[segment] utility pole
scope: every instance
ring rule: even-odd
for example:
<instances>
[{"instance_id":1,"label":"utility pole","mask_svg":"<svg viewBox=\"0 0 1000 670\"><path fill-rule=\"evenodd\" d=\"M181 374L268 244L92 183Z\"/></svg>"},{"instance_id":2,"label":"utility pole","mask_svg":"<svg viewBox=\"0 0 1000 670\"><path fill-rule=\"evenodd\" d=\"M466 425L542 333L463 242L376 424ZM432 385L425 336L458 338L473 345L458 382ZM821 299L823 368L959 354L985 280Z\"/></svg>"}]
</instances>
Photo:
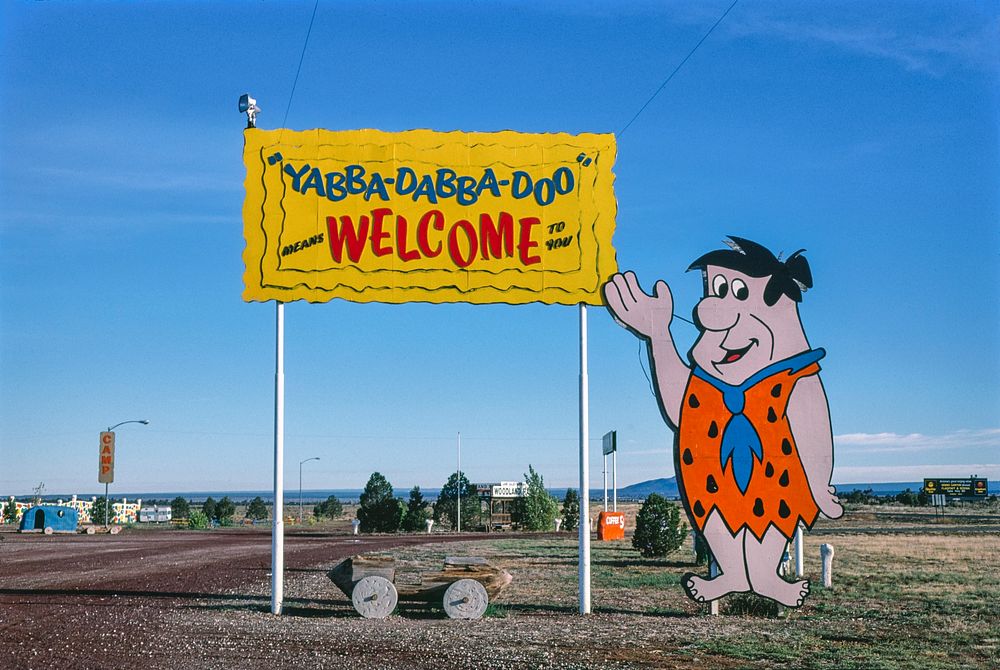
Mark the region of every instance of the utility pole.
<instances>
[{"instance_id":1,"label":"utility pole","mask_svg":"<svg viewBox=\"0 0 1000 670\"><path fill-rule=\"evenodd\" d=\"M461 461L461 433L458 431L457 443L458 463L457 492L457 532L461 534L461 494L462 484Z\"/></svg>"}]
</instances>

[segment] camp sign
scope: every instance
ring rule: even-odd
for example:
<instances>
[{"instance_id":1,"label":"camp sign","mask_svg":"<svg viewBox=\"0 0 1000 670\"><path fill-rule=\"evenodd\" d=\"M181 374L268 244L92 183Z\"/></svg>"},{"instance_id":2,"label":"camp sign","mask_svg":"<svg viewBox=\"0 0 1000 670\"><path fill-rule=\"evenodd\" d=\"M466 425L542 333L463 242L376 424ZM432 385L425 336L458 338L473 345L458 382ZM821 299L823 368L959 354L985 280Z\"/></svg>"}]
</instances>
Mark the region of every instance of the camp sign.
<instances>
[{"instance_id":1,"label":"camp sign","mask_svg":"<svg viewBox=\"0 0 1000 670\"><path fill-rule=\"evenodd\" d=\"M613 134L553 134L441 132L423 130L389 133L376 130L334 131L249 130L245 130L246 197L243 212L245 239L245 301L326 301L337 298L358 302L424 302L602 304L600 286L618 270L612 240L616 211L612 167L617 153Z\"/></svg>"},{"instance_id":2,"label":"camp sign","mask_svg":"<svg viewBox=\"0 0 1000 670\"><path fill-rule=\"evenodd\" d=\"M100 433L99 444L99 475L98 482L107 484L114 482L115 441L115 432L104 431Z\"/></svg>"}]
</instances>

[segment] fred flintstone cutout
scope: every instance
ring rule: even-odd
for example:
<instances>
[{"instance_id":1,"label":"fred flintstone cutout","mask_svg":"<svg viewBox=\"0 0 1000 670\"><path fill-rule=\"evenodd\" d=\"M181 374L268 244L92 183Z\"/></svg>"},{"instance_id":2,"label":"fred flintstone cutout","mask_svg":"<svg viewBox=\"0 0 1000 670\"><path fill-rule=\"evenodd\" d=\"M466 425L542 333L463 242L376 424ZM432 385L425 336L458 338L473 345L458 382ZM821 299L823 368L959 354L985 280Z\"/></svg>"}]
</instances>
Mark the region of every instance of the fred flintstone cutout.
<instances>
[{"instance_id":1,"label":"fred flintstone cutout","mask_svg":"<svg viewBox=\"0 0 1000 670\"><path fill-rule=\"evenodd\" d=\"M804 290L813 286L809 265L799 250L782 262L759 243L730 236L727 249L712 251L696 259L688 269L701 269L705 294L693 311L699 335L685 362L676 350L669 328L673 313L673 300L666 282L657 281L651 297L642 290L634 273L615 274L604 288L608 306L618 321L648 342L661 410L675 435L675 465L683 502L693 526L703 535L721 572L714 579L686 574L681 583L690 597L704 603L735 592L752 592L791 607L801 606L810 588L807 581L786 582L778 572L783 553L799 522L810 528L820 513L834 519L844 512L830 483L833 465L833 443L827 398L818 374L824 350L810 348L797 311Z\"/></svg>"}]
</instances>

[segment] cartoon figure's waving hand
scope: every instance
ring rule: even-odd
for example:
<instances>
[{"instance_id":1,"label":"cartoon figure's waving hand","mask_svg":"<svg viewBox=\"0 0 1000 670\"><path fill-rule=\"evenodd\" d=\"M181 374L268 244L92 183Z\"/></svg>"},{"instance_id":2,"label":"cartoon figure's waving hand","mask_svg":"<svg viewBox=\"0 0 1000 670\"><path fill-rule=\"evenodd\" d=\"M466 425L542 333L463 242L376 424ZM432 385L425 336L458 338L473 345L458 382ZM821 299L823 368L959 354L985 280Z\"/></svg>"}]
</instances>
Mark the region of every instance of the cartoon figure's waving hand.
<instances>
[{"instance_id":1,"label":"cartoon figure's waving hand","mask_svg":"<svg viewBox=\"0 0 1000 670\"><path fill-rule=\"evenodd\" d=\"M629 271L623 274L615 274L604 287L605 297L609 307L618 321L644 338L652 339L656 335L664 335L669 338L669 326L672 318L673 300L669 288L665 282L659 280L654 287L652 296L646 294L639 285L636 275Z\"/></svg>"},{"instance_id":2,"label":"cartoon figure's waving hand","mask_svg":"<svg viewBox=\"0 0 1000 670\"><path fill-rule=\"evenodd\" d=\"M691 370L679 356L674 345L669 328L673 315L673 298L668 286L663 280L656 282L652 296L645 293L639 285L636 275L630 271L614 275L604 287L605 298L608 306L617 321L642 338L648 340L656 374L657 391L664 417L672 428L679 424L680 405L684 387Z\"/></svg>"}]
</instances>

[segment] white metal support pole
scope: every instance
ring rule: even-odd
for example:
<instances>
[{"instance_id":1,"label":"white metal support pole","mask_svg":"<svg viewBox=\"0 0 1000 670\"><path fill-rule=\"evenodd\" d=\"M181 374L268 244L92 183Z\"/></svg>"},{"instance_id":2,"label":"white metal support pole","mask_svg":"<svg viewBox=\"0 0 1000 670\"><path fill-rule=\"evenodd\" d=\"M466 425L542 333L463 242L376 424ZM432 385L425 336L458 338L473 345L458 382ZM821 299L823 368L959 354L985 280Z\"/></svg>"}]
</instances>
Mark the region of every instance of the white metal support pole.
<instances>
[{"instance_id":1,"label":"white metal support pole","mask_svg":"<svg viewBox=\"0 0 1000 670\"><path fill-rule=\"evenodd\" d=\"M606 453L603 457L603 509L606 513L608 510L608 498L607 465L607 457Z\"/></svg>"},{"instance_id":2,"label":"white metal support pole","mask_svg":"<svg viewBox=\"0 0 1000 670\"><path fill-rule=\"evenodd\" d=\"M794 538L795 542L795 562L796 578L802 578L804 573L803 533L803 529L801 525L797 525Z\"/></svg>"},{"instance_id":3,"label":"white metal support pole","mask_svg":"<svg viewBox=\"0 0 1000 670\"><path fill-rule=\"evenodd\" d=\"M617 448L612 453L612 480L613 502L612 511L617 512Z\"/></svg>"},{"instance_id":4,"label":"white metal support pole","mask_svg":"<svg viewBox=\"0 0 1000 670\"><path fill-rule=\"evenodd\" d=\"M709 568L709 575L711 579L718 577L720 571L717 563L713 555L710 559ZM717 599L710 602L710 615L716 616L719 615L719 600Z\"/></svg>"},{"instance_id":5,"label":"white metal support pole","mask_svg":"<svg viewBox=\"0 0 1000 670\"><path fill-rule=\"evenodd\" d=\"M586 304L580 303L579 308L580 353L579 399L580 403L580 500L579 539L579 574L580 614L591 614L591 567L590 562L589 477L589 401L587 347L587 321Z\"/></svg>"},{"instance_id":6,"label":"white metal support pole","mask_svg":"<svg viewBox=\"0 0 1000 670\"><path fill-rule=\"evenodd\" d=\"M274 448L274 499L272 533L272 586L271 609L272 614L278 615L282 614L283 598L283 463L284 399L284 304L276 301L276 350Z\"/></svg>"},{"instance_id":7,"label":"white metal support pole","mask_svg":"<svg viewBox=\"0 0 1000 670\"><path fill-rule=\"evenodd\" d=\"M457 468L457 532L461 534L461 491L462 487L461 468L461 435L458 431L457 446L458 459Z\"/></svg>"}]
</instances>

